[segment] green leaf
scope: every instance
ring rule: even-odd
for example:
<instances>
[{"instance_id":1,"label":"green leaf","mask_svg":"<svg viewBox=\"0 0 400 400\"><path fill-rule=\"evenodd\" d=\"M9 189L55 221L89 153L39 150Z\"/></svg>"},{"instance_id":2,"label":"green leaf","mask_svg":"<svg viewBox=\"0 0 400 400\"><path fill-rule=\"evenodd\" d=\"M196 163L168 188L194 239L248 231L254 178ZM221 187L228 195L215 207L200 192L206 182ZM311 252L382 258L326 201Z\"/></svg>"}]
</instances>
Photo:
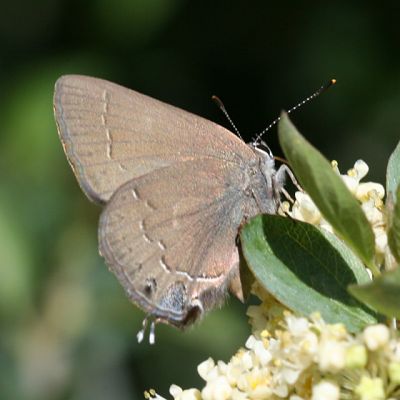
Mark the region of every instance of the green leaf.
<instances>
[{"instance_id":1,"label":"green leaf","mask_svg":"<svg viewBox=\"0 0 400 400\"><path fill-rule=\"evenodd\" d=\"M358 201L350 192L338 174L334 172L330 163L298 132L285 113L283 113L278 127L280 143L286 157L301 186L310 196L324 217L332 226L337 234L350 246L366 265L375 270L373 261L374 253L374 233Z\"/></svg>"},{"instance_id":2,"label":"green leaf","mask_svg":"<svg viewBox=\"0 0 400 400\"><path fill-rule=\"evenodd\" d=\"M396 190L400 184L400 142L399 142L390 157L388 163L386 177L386 191L388 196L395 194Z\"/></svg>"},{"instance_id":3,"label":"green leaf","mask_svg":"<svg viewBox=\"0 0 400 400\"><path fill-rule=\"evenodd\" d=\"M383 314L390 317L400 318L400 270L398 267L396 270L385 273L368 284L362 285L351 285L348 290L358 299Z\"/></svg>"},{"instance_id":4,"label":"green leaf","mask_svg":"<svg viewBox=\"0 0 400 400\"><path fill-rule=\"evenodd\" d=\"M362 264L344 245L330 236L329 241L319 229L309 224L287 218L274 215L261 215L252 219L241 231L240 235L243 253L249 267L260 284L277 299L291 309L306 316L316 311L320 312L326 322L333 323L343 322L351 332L358 331L368 324L375 323L376 319L372 311L367 309L347 292L347 285L367 282L369 278Z\"/></svg>"},{"instance_id":5,"label":"green leaf","mask_svg":"<svg viewBox=\"0 0 400 400\"><path fill-rule=\"evenodd\" d=\"M322 228L318 230L336 251L338 251L343 259L354 274L357 283L368 283L372 281L364 265L361 261L345 243L332 233Z\"/></svg>"},{"instance_id":6,"label":"green leaf","mask_svg":"<svg viewBox=\"0 0 400 400\"><path fill-rule=\"evenodd\" d=\"M388 240L389 246L393 255L398 262L400 262L400 184L397 188L396 197L396 202L390 216L390 227L388 233Z\"/></svg>"}]
</instances>

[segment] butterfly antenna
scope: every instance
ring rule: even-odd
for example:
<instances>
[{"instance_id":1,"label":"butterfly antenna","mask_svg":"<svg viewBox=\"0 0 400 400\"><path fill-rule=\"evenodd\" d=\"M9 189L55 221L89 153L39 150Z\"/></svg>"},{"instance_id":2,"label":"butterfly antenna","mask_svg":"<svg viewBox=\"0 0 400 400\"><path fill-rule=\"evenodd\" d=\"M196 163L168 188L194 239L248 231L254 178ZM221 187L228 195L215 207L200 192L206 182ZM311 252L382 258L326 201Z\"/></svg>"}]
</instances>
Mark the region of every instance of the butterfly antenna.
<instances>
[{"instance_id":1,"label":"butterfly antenna","mask_svg":"<svg viewBox=\"0 0 400 400\"><path fill-rule=\"evenodd\" d=\"M232 127L239 138L243 140L243 139L239 131L234 123L230 117L223 103L217 96L213 95L212 98L212 99L221 111L222 111Z\"/></svg>"},{"instance_id":2,"label":"butterfly antenna","mask_svg":"<svg viewBox=\"0 0 400 400\"><path fill-rule=\"evenodd\" d=\"M291 113L300 107L314 99L320 95L336 83L336 79L332 79L323 85L316 91L311 95L287 111L287 115ZM280 121L281 117L278 117L273 121L260 133L257 136L253 141L253 145L256 146L258 145L261 138L261 137L275 125Z\"/></svg>"}]
</instances>

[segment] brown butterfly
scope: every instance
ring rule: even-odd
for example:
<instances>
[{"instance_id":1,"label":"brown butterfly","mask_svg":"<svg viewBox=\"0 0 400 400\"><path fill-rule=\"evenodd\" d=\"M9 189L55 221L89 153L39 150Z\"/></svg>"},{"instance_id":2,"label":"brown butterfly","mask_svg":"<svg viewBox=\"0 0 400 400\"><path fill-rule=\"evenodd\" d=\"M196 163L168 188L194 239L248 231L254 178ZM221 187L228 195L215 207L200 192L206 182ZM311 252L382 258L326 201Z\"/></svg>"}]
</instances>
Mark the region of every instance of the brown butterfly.
<instances>
[{"instance_id":1,"label":"brown butterfly","mask_svg":"<svg viewBox=\"0 0 400 400\"><path fill-rule=\"evenodd\" d=\"M156 321L183 328L194 322L205 312L224 300L228 288L240 298L242 294L239 276L238 229L245 220L260 213L276 213L285 173L289 169L284 165L276 172L273 155L260 149L254 144L247 144L228 130L210 121L131 90L103 80L84 76L71 75L59 78L55 86L54 107L58 130L65 152L80 185L89 199L104 206L99 225L99 245L101 254L124 288L129 298L153 318L152 333Z\"/></svg>"}]
</instances>

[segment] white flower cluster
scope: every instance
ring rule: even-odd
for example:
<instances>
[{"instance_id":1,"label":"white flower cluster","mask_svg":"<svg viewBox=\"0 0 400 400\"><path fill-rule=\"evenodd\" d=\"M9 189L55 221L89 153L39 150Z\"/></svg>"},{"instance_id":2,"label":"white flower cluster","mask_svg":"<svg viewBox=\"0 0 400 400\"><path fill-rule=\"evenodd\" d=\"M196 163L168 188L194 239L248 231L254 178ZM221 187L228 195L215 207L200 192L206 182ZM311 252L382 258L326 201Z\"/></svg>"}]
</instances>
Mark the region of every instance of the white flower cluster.
<instances>
[{"instance_id":1,"label":"white flower cluster","mask_svg":"<svg viewBox=\"0 0 400 400\"><path fill-rule=\"evenodd\" d=\"M251 306L248 311L253 332L242 349L237 352L228 363L221 361L216 362L210 358L198 366L198 373L206 383L202 390L192 389L184 390L176 385L171 385L170 394L176 400L234 400L257 399L322 400L356 399L363 400L400 400L400 337L383 324L369 326L361 334L351 335L342 324L326 324L318 314L306 318L294 316L259 287L255 289L265 300L258 306ZM265 306L269 307L275 302L276 315L271 318L265 311ZM267 329L259 330L263 320L266 326L275 327L273 331ZM153 391L147 398L164 399Z\"/></svg>"},{"instance_id":2,"label":"white flower cluster","mask_svg":"<svg viewBox=\"0 0 400 400\"><path fill-rule=\"evenodd\" d=\"M390 269L393 262L388 245L387 232L387 223L383 200L385 193L384 187L381 184L373 182L360 182L367 175L369 168L367 164L361 160L355 162L354 167L345 174L341 175L336 161L332 161L332 166L335 172L339 174L350 191L359 201L364 212L373 229L375 236L375 244L376 260L379 265L385 260L386 268ZM322 216L320 212L308 194L299 191L295 193L295 201L291 209L289 203L285 202L282 204L280 212L284 212L296 219L319 226L331 232L333 231L332 227Z\"/></svg>"}]
</instances>

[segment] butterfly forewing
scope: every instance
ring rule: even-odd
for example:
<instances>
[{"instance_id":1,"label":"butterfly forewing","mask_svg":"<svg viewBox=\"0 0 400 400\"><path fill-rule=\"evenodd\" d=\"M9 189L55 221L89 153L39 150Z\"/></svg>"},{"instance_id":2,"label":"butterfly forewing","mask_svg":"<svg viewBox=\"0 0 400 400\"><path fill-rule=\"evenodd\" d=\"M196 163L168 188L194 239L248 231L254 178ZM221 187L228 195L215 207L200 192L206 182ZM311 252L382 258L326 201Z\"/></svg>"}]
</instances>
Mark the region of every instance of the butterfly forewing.
<instances>
[{"instance_id":1,"label":"butterfly forewing","mask_svg":"<svg viewBox=\"0 0 400 400\"><path fill-rule=\"evenodd\" d=\"M251 155L251 150L228 130L212 122L139 93L100 79L74 75L61 77L56 83L54 99L55 114L60 137L66 153L81 186L91 200L102 203L106 202L119 187L131 179L179 161L195 160L199 157L206 156L236 162L240 162Z\"/></svg>"}]
</instances>

